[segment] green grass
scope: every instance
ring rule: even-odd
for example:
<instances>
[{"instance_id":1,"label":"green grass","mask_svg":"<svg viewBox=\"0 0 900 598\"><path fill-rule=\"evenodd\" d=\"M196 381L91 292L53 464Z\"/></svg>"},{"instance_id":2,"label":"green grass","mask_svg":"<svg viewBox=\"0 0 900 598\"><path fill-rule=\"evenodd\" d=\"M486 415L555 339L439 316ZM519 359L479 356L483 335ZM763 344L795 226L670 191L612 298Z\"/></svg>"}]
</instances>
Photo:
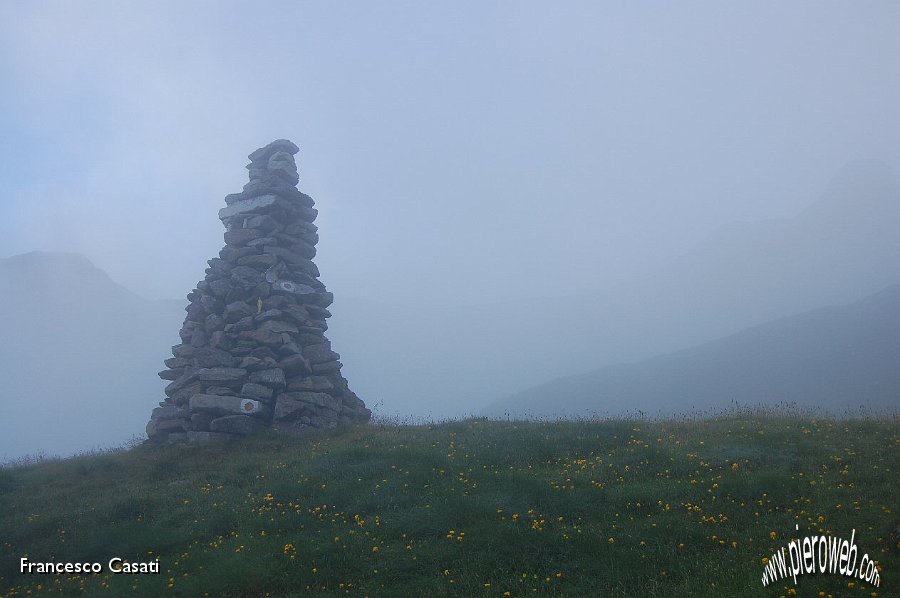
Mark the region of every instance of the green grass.
<instances>
[{"instance_id":1,"label":"green grass","mask_svg":"<svg viewBox=\"0 0 900 598\"><path fill-rule=\"evenodd\" d=\"M892 535L898 527L898 419L821 420L797 417L733 417L692 421L498 422L471 420L420 426L369 425L298 439L266 435L224 445L150 447L0 469L0 596L75 595L291 596L295 595L434 596L790 596L791 579L762 588L762 560L794 537L824 533L849 538L853 528L858 549L880 563L881 588L836 575L813 574L797 578L799 596L900 594L900 554ZM20 575L19 559L26 555L33 561L106 562L115 555L137 562L160 558L161 575Z\"/></svg>"}]
</instances>

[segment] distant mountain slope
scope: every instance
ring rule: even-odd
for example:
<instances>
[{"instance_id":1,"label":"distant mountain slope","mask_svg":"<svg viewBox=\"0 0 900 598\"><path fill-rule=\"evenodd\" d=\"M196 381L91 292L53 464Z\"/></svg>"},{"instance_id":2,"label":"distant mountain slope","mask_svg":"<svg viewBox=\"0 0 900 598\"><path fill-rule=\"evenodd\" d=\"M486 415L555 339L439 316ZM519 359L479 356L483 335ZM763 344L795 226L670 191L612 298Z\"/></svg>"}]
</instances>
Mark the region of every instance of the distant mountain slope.
<instances>
[{"instance_id":1,"label":"distant mountain slope","mask_svg":"<svg viewBox=\"0 0 900 598\"><path fill-rule=\"evenodd\" d=\"M835 411L864 405L872 409L900 411L900 285L895 285L862 300L845 306L823 308L770 322L696 347L636 362L605 367L587 374L558 379L514 395L492 405L488 412L492 416L530 417L587 415L593 412L614 415L628 411L666 414L725 407L732 401L744 404L793 403Z\"/></svg>"},{"instance_id":2,"label":"distant mountain slope","mask_svg":"<svg viewBox=\"0 0 900 598\"><path fill-rule=\"evenodd\" d=\"M405 410L446 416L480 411L487 402L553 378L682 349L781 317L824 306L850 303L900 280L900 189L888 166L874 162L853 163L838 174L818 200L793 218L730 224L697 243L693 250L661 267L655 275L590 296L564 297L566 289L546 289L540 271L534 271L535 295L502 304L448 307L423 304L374 305L371 301L337 292L330 334L345 357L346 371L358 392L373 404L382 399ZM584 271L582 276L602 280L603 271ZM545 298L556 292L561 298Z\"/></svg>"},{"instance_id":3,"label":"distant mountain slope","mask_svg":"<svg viewBox=\"0 0 900 598\"><path fill-rule=\"evenodd\" d=\"M119 285L84 257L74 254L35 252L0 260L0 404L5 416L0 417L0 461L37 452L68 454L100 445L118 444L142 432L151 410L162 397L163 382L156 377L170 346L178 342L177 332L184 315L180 302L145 301Z\"/></svg>"},{"instance_id":4,"label":"distant mountain slope","mask_svg":"<svg viewBox=\"0 0 900 598\"><path fill-rule=\"evenodd\" d=\"M13 295L5 299L13 302L40 301L52 295L64 295L70 300L80 301L84 300L93 301L99 294L120 301L137 301L138 297L114 281L103 271L96 267L83 255L72 253L34 251L0 260L0 283L6 291L12 291Z\"/></svg>"}]
</instances>

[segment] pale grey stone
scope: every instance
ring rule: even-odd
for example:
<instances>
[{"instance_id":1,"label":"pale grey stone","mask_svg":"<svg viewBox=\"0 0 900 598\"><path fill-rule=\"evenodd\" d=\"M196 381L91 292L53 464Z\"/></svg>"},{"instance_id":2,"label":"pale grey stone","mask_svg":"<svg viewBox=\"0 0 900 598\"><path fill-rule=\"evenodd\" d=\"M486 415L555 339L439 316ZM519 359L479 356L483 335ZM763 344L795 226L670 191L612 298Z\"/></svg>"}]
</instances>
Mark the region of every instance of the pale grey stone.
<instances>
[{"instance_id":1,"label":"pale grey stone","mask_svg":"<svg viewBox=\"0 0 900 598\"><path fill-rule=\"evenodd\" d=\"M288 208L289 204L278 196L269 194L241 200L235 202L219 210L219 219L225 221L240 215L250 215L267 212L279 208Z\"/></svg>"},{"instance_id":2,"label":"pale grey stone","mask_svg":"<svg viewBox=\"0 0 900 598\"><path fill-rule=\"evenodd\" d=\"M200 411L225 415L228 414L262 414L265 410L265 406L257 400L242 398L234 396L226 396L203 394L196 394L190 398L189 406L192 411Z\"/></svg>"}]
</instances>

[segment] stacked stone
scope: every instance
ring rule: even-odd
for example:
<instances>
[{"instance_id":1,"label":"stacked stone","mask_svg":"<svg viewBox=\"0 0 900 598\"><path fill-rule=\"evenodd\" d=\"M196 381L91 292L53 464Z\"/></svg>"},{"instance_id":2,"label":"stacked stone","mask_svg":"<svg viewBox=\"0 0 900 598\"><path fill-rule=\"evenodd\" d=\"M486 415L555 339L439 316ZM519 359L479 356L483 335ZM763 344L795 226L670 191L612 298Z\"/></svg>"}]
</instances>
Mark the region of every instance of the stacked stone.
<instances>
[{"instance_id":1,"label":"stacked stone","mask_svg":"<svg viewBox=\"0 0 900 598\"><path fill-rule=\"evenodd\" d=\"M371 413L350 389L340 371L342 364L325 336L333 296L318 279L320 273L313 261L318 239L313 199L296 188L299 178L293 155L299 150L291 141L278 140L250 154L249 182L240 193L227 196L218 216L226 227L225 244L218 257L209 260L205 279L186 297L190 302L178 344L160 377L171 382L165 389L166 399L154 410L146 429L150 439L161 441L201 441L251 433L267 425L290 433L369 421Z\"/></svg>"}]
</instances>

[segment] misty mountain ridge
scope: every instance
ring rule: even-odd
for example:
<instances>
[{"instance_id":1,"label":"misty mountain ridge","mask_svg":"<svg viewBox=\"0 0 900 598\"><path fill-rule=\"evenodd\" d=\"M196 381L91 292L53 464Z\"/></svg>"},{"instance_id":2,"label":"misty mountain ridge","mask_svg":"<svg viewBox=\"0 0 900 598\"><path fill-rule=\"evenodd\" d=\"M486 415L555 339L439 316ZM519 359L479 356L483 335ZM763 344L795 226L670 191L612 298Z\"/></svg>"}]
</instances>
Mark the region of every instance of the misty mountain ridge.
<instances>
[{"instance_id":1,"label":"misty mountain ridge","mask_svg":"<svg viewBox=\"0 0 900 598\"><path fill-rule=\"evenodd\" d=\"M485 411L489 416L513 418L611 416L642 413L666 416L719 411L736 403L747 406L789 404L835 414L861 407L874 412L896 412L900 404L900 283L849 305L823 308L756 326L733 335L684 350L636 362L609 366L581 375L557 379L498 401Z\"/></svg>"},{"instance_id":2,"label":"misty mountain ridge","mask_svg":"<svg viewBox=\"0 0 900 598\"><path fill-rule=\"evenodd\" d=\"M480 411L486 403L560 376L573 375L607 365L638 360L682 349L781 317L824 306L850 303L900 280L900 189L889 167L877 162L854 162L837 174L817 201L792 218L736 223L721 227L652 275L590 296L547 297L535 272L535 294L502 304L438 308L425 304L378 305L363 298L337 295L330 331L341 347L348 373L362 396L383 398L411 411L438 416Z\"/></svg>"},{"instance_id":3,"label":"misty mountain ridge","mask_svg":"<svg viewBox=\"0 0 900 598\"><path fill-rule=\"evenodd\" d=\"M91 298L98 296L115 297L124 301L139 301L139 297L124 287L114 282L107 273L97 267L85 256L75 253L34 251L0 260L0 284L5 291L12 291L11 300L22 300L26 298L31 301L62 291L70 298L79 296L84 293Z\"/></svg>"},{"instance_id":4,"label":"misty mountain ridge","mask_svg":"<svg viewBox=\"0 0 900 598\"><path fill-rule=\"evenodd\" d=\"M638 361L703 343L776 318L857 300L900 279L900 243L895 232L900 221L900 194L887 169L855 167L839 176L820 200L794 218L737 224L717 230L687 254L672 261L656 275L587 297L547 298L545 290L504 304L440 307L424 304L379 303L337 292L328 334L341 350L345 373L365 401L385 413L417 418L456 417L482 411L490 402L551 380L623 362ZM1 395L6 405L24 406L0 423L0 460L34 452L69 453L142 435L148 414L162 397L163 382L155 375L177 337L184 315L185 300L148 301L127 290L81 255L35 252L0 260L0 331L0 375L5 381Z\"/></svg>"},{"instance_id":5,"label":"misty mountain ridge","mask_svg":"<svg viewBox=\"0 0 900 598\"><path fill-rule=\"evenodd\" d=\"M4 381L1 395L7 410L15 406L15 414L0 419L0 461L30 453L69 454L89 448L119 444L135 435L141 435L149 411L162 396L163 382L155 375L168 348L177 342L177 332L185 313L180 301L146 301L118 284L83 256L69 253L33 252L0 260L0 330L4 331L0 345L0 376Z\"/></svg>"}]
</instances>

